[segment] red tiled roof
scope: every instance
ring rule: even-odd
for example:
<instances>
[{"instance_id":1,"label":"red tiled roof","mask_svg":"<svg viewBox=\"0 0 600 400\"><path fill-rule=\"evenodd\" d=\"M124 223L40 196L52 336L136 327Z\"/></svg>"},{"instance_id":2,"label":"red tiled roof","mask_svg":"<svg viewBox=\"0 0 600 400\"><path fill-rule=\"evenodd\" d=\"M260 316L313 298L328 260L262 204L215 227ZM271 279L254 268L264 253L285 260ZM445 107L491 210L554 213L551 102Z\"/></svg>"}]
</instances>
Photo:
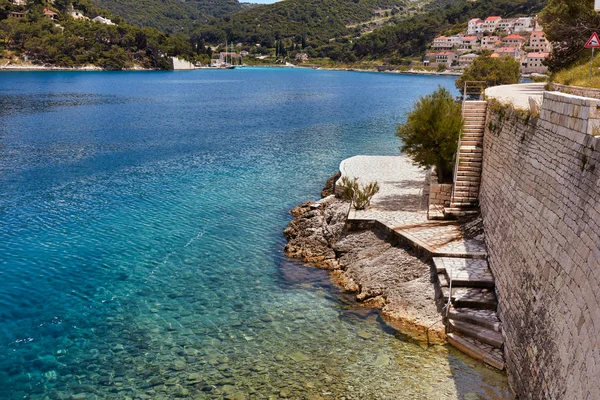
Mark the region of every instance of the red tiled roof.
<instances>
[{"instance_id":1,"label":"red tiled roof","mask_svg":"<svg viewBox=\"0 0 600 400\"><path fill-rule=\"evenodd\" d=\"M490 17L486 18L486 21L493 21L497 20L501 18L500 16L488 16Z\"/></svg>"},{"instance_id":2,"label":"red tiled roof","mask_svg":"<svg viewBox=\"0 0 600 400\"><path fill-rule=\"evenodd\" d=\"M536 32L532 32L531 37L543 37L545 35L544 32L538 31L534 31Z\"/></svg>"},{"instance_id":3,"label":"red tiled roof","mask_svg":"<svg viewBox=\"0 0 600 400\"><path fill-rule=\"evenodd\" d=\"M526 40L525 38L519 35L515 34L511 34L511 35L505 37L504 40Z\"/></svg>"},{"instance_id":4,"label":"red tiled roof","mask_svg":"<svg viewBox=\"0 0 600 400\"><path fill-rule=\"evenodd\" d=\"M477 36L466 36L462 38L462 41L467 41L476 40L477 38Z\"/></svg>"}]
</instances>

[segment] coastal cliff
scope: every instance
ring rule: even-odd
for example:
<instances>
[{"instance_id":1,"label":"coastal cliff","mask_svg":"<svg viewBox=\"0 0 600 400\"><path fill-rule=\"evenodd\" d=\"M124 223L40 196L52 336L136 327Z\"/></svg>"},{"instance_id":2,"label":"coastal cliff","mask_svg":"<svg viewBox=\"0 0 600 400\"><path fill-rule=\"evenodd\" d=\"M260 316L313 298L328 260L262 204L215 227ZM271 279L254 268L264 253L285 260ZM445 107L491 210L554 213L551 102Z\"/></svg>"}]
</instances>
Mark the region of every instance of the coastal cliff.
<instances>
[{"instance_id":1,"label":"coastal cliff","mask_svg":"<svg viewBox=\"0 0 600 400\"><path fill-rule=\"evenodd\" d=\"M285 248L285 254L290 257L299 259L313 266L329 270L333 281L345 291L355 294L357 301L368 307L380 308L386 322L404 334L420 342L441 344L445 342L444 328L436 306L430 266L410 251L396 244L385 233L370 229L349 230L346 223L350 205L333 195L333 182L340 176L336 174L328 182L322 194L323 198L316 202L307 202L290 210L294 218L284 232L288 242Z\"/></svg>"}]
</instances>

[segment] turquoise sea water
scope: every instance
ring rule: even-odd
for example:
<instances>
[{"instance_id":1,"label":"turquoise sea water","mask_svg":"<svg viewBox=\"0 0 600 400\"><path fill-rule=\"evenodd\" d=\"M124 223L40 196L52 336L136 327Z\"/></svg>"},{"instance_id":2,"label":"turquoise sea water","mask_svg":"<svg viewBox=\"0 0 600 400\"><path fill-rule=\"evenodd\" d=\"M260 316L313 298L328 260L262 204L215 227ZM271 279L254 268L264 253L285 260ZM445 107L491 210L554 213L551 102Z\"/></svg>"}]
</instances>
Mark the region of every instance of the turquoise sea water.
<instances>
[{"instance_id":1,"label":"turquoise sea water","mask_svg":"<svg viewBox=\"0 0 600 400\"><path fill-rule=\"evenodd\" d=\"M357 154L397 155L399 143L392 133L416 99L441 85L453 89L452 78L298 70L249 68L223 71L96 73L58 72L0 73L0 399L14 399L299 398L326 399L509 398L505 379L446 348L421 349L384 326L376 312L360 308L330 285L326 274L284 258L282 230L290 220L288 209L308 199L316 199L323 184L344 158Z\"/></svg>"}]
</instances>

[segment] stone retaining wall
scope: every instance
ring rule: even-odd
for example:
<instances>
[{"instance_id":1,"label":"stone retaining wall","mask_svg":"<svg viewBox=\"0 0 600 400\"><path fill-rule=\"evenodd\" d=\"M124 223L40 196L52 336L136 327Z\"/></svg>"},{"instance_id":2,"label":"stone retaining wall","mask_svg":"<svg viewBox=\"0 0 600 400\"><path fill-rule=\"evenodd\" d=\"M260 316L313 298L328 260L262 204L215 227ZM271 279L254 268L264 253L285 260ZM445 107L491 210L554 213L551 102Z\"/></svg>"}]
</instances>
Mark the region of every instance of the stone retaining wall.
<instances>
[{"instance_id":1,"label":"stone retaining wall","mask_svg":"<svg viewBox=\"0 0 600 400\"><path fill-rule=\"evenodd\" d=\"M510 382L520 399L600 399L600 393L600 287L600 139L590 135L597 132L599 100L588 99L557 93L546 93L539 118L495 105L489 108L484 139L483 166L480 200L491 268L495 276L505 339L505 353Z\"/></svg>"},{"instance_id":2,"label":"stone retaining wall","mask_svg":"<svg viewBox=\"0 0 600 400\"><path fill-rule=\"evenodd\" d=\"M550 90L561 92L574 95L600 99L600 89L587 88L583 87L563 85L562 84L550 83Z\"/></svg>"},{"instance_id":3,"label":"stone retaining wall","mask_svg":"<svg viewBox=\"0 0 600 400\"><path fill-rule=\"evenodd\" d=\"M453 188L453 184L444 184L438 183L438 177L435 168L432 168L431 173L429 189L429 205L438 205L446 207L450 206Z\"/></svg>"}]
</instances>

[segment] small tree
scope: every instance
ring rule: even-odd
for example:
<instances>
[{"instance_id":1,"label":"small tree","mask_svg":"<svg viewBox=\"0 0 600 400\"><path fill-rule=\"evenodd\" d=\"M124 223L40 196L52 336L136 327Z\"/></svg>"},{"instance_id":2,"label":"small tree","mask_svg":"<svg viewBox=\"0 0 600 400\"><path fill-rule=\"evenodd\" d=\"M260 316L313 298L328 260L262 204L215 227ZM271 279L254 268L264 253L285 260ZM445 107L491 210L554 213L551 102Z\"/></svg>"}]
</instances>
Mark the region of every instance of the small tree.
<instances>
[{"instance_id":1,"label":"small tree","mask_svg":"<svg viewBox=\"0 0 600 400\"><path fill-rule=\"evenodd\" d=\"M408 115L406 123L398 126L396 134L402 141L401 151L410 156L415 163L423 167L436 166L439 179L444 182L452 181L454 158L460 133L463 123L460 104L456 102L451 94L447 89L440 87L433 93L420 98L415 105L414 109Z\"/></svg>"},{"instance_id":2,"label":"small tree","mask_svg":"<svg viewBox=\"0 0 600 400\"><path fill-rule=\"evenodd\" d=\"M520 65L513 57L499 58L494 58L487 56L478 56L470 66L466 68L460 78L456 80L455 84L458 89L462 91L465 81L485 81L488 87L506 84L513 84L518 83L520 76Z\"/></svg>"}]
</instances>

